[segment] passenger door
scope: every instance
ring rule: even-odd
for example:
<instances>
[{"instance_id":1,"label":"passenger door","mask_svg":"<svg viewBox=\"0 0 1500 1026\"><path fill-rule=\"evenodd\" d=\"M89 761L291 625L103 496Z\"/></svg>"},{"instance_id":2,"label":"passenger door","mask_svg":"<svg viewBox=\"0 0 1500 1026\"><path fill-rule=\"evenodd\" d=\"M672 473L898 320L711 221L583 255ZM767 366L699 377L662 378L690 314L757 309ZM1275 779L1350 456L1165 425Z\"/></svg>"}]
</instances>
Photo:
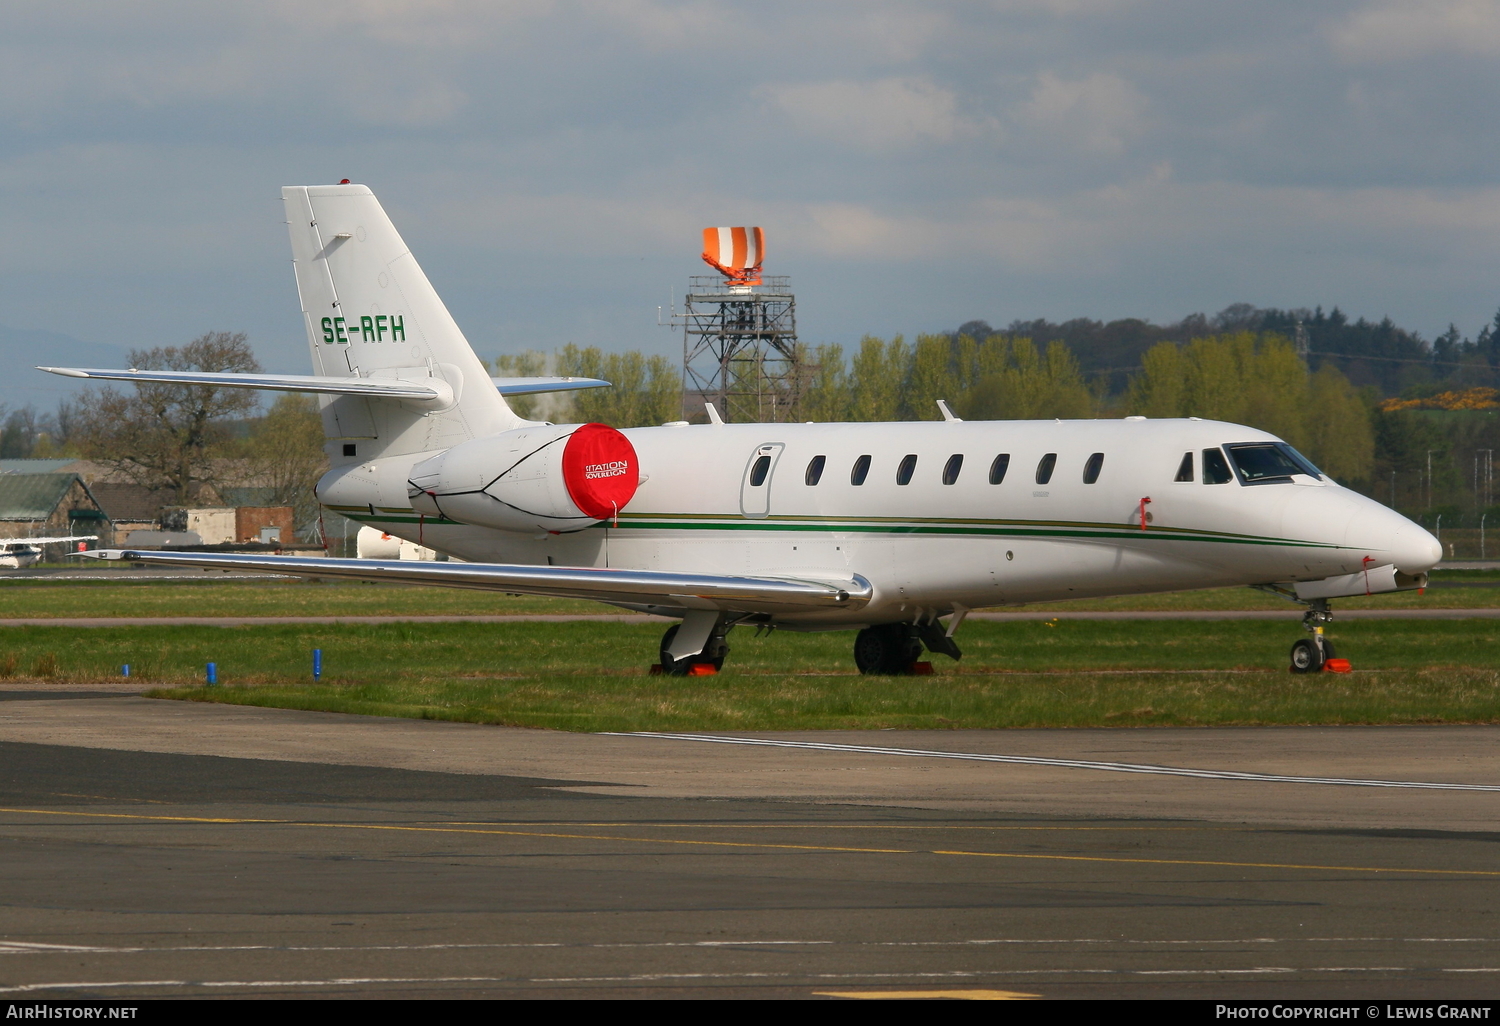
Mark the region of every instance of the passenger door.
<instances>
[{"instance_id":1,"label":"passenger door","mask_svg":"<svg viewBox=\"0 0 1500 1026\"><path fill-rule=\"evenodd\" d=\"M742 514L748 518L765 518L769 513L771 483L776 464L784 448L784 443L767 443L758 447L746 466L743 479L740 498Z\"/></svg>"}]
</instances>

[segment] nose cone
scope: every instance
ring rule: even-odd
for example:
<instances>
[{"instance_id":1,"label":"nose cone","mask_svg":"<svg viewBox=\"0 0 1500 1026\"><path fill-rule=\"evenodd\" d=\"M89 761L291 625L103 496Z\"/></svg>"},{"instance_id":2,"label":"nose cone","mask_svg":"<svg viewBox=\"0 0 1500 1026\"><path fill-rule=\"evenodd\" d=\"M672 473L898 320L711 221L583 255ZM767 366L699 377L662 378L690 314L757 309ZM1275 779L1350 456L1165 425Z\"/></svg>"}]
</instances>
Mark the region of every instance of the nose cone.
<instances>
[{"instance_id":1,"label":"nose cone","mask_svg":"<svg viewBox=\"0 0 1500 1026\"><path fill-rule=\"evenodd\" d=\"M1419 525L1382 504L1366 499L1358 514L1351 519L1345 538L1345 545L1368 550L1368 555L1382 563L1393 563L1399 571L1408 574L1425 573L1433 568L1443 555L1441 542Z\"/></svg>"}]
</instances>

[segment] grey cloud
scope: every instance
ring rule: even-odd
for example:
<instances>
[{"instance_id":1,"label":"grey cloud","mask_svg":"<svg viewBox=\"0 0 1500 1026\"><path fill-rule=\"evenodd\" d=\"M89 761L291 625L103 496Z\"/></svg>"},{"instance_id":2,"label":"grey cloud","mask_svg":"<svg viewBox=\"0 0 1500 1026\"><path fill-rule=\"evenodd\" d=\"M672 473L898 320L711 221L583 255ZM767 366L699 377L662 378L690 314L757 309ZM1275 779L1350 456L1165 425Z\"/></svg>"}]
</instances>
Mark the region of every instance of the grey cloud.
<instances>
[{"instance_id":1,"label":"grey cloud","mask_svg":"<svg viewBox=\"0 0 1500 1026\"><path fill-rule=\"evenodd\" d=\"M1033 316L1174 317L1243 300L1270 307L1330 303L1434 333L1452 319L1472 329L1493 312L1495 113L1493 5L1461 0L1203 3L1114 0L1007 0L1003 2L488 2L373 0L219 5L151 0L131 5L0 3L8 28L0 49L0 321L126 346L181 341L210 328L250 330L269 366L297 370L305 361L276 187L350 177L372 184L470 334L489 349L575 342L672 350L676 342L655 324L655 307L699 269L696 231L706 224L759 223L769 231L770 271L795 275L804 330L815 342Z\"/></svg>"}]
</instances>

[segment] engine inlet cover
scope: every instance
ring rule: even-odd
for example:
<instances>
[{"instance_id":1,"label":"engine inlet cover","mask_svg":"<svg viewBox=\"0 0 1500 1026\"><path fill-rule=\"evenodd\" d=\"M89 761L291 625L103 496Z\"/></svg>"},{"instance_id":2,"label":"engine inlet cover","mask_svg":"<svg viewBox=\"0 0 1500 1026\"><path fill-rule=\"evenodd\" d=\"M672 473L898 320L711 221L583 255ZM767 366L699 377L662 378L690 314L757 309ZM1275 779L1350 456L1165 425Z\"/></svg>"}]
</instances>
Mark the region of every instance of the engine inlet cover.
<instances>
[{"instance_id":1,"label":"engine inlet cover","mask_svg":"<svg viewBox=\"0 0 1500 1026\"><path fill-rule=\"evenodd\" d=\"M537 425L463 443L412 467L407 493L416 512L468 524L520 532L580 530L616 515L632 499L641 477L637 456L628 438L614 428L598 423L572 426Z\"/></svg>"},{"instance_id":2,"label":"engine inlet cover","mask_svg":"<svg viewBox=\"0 0 1500 1026\"><path fill-rule=\"evenodd\" d=\"M639 469L635 451L629 440L617 430L602 424L583 424L568 437L563 449L562 474L570 498L582 513L596 520L602 520L616 515L633 497L639 482Z\"/></svg>"}]
</instances>

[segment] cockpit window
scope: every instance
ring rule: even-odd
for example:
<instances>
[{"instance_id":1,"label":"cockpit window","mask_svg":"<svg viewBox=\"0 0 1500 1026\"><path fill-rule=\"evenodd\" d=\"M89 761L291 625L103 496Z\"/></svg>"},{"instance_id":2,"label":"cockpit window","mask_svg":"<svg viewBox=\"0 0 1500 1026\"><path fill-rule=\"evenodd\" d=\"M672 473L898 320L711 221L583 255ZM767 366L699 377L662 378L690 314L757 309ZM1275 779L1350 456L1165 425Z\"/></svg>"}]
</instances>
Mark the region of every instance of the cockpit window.
<instances>
[{"instance_id":1,"label":"cockpit window","mask_svg":"<svg viewBox=\"0 0 1500 1026\"><path fill-rule=\"evenodd\" d=\"M1175 477L1175 482L1192 482L1194 479L1194 454L1190 451L1184 453Z\"/></svg>"},{"instance_id":2,"label":"cockpit window","mask_svg":"<svg viewBox=\"0 0 1500 1026\"><path fill-rule=\"evenodd\" d=\"M1217 448L1203 450L1202 479L1204 484L1209 485L1228 483L1233 480L1233 476L1223 452Z\"/></svg>"},{"instance_id":3,"label":"cockpit window","mask_svg":"<svg viewBox=\"0 0 1500 1026\"><path fill-rule=\"evenodd\" d=\"M1246 484L1279 483L1289 483L1294 475L1302 474L1321 480L1321 475L1311 463L1285 443L1244 443L1224 446Z\"/></svg>"},{"instance_id":4,"label":"cockpit window","mask_svg":"<svg viewBox=\"0 0 1500 1026\"><path fill-rule=\"evenodd\" d=\"M1303 472L1316 479L1322 480L1323 474L1314 464L1293 447L1284 443L1278 443L1278 447L1297 464L1303 468Z\"/></svg>"}]
</instances>

